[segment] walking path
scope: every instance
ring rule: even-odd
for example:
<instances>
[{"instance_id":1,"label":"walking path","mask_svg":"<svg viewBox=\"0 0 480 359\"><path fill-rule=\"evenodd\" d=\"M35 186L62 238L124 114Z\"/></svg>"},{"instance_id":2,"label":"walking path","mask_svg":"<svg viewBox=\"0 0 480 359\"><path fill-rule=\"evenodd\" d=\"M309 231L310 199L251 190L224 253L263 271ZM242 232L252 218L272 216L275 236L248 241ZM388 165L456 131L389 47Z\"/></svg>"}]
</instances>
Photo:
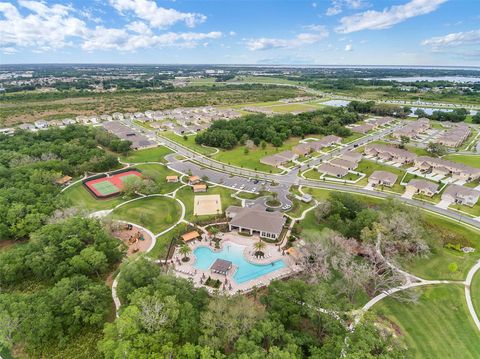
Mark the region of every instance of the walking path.
<instances>
[{"instance_id":1,"label":"walking path","mask_svg":"<svg viewBox=\"0 0 480 359\"><path fill-rule=\"evenodd\" d=\"M471 316L475 323L475 324L480 332L480 320L476 311L475 310L472 300L471 293L471 286L473 278L475 274L479 269L480 271L480 259L470 270L467 275L467 277L465 281L465 295L467 303L467 306ZM480 308L477 308L477 310L480 310Z\"/></svg>"}]
</instances>

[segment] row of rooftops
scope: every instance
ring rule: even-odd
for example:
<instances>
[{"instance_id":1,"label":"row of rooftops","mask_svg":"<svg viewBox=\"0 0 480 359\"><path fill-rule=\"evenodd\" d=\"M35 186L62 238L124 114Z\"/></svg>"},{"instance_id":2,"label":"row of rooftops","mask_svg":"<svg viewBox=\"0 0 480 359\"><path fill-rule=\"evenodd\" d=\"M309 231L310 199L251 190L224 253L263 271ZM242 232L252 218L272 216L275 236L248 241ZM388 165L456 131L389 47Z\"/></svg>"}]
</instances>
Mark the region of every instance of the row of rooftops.
<instances>
[{"instance_id":1,"label":"row of rooftops","mask_svg":"<svg viewBox=\"0 0 480 359\"><path fill-rule=\"evenodd\" d=\"M430 128L430 120L427 118L421 118L417 120L410 122L405 126L399 129L392 133L393 137L399 138L403 136L410 138L415 138L420 134L424 132L428 129Z\"/></svg>"},{"instance_id":2,"label":"row of rooftops","mask_svg":"<svg viewBox=\"0 0 480 359\"><path fill-rule=\"evenodd\" d=\"M351 129L355 132L363 134L365 134L379 127L389 124L394 121L394 119L390 117L384 117L382 118L374 118L366 120L365 123L355 125L351 126Z\"/></svg>"},{"instance_id":3,"label":"row of rooftops","mask_svg":"<svg viewBox=\"0 0 480 359\"><path fill-rule=\"evenodd\" d=\"M458 147L470 136L471 132L469 125L463 124L458 124L443 133L438 139L439 143L448 147Z\"/></svg>"}]
</instances>

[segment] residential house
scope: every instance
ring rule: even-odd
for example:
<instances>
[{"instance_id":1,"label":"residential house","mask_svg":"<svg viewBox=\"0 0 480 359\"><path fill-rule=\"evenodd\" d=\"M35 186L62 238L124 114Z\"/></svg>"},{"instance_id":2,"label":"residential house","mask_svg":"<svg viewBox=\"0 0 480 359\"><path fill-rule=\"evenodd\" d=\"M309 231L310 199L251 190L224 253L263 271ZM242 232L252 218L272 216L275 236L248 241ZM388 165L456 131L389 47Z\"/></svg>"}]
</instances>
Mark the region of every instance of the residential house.
<instances>
[{"instance_id":1,"label":"residential house","mask_svg":"<svg viewBox=\"0 0 480 359\"><path fill-rule=\"evenodd\" d=\"M38 120L34 122L35 127L39 129L44 129L48 127L48 125L47 121L43 120Z\"/></svg>"},{"instance_id":2,"label":"residential house","mask_svg":"<svg viewBox=\"0 0 480 359\"><path fill-rule=\"evenodd\" d=\"M380 185L384 185L390 187L392 187L396 182L398 178L399 177L395 174L390 172L384 171L378 170L380 171L374 171L370 176L368 180L369 183L374 186Z\"/></svg>"},{"instance_id":3,"label":"residential house","mask_svg":"<svg viewBox=\"0 0 480 359\"><path fill-rule=\"evenodd\" d=\"M330 164L335 166L344 168L348 170L355 170L358 166L358 162L346 160L347 159L338 158L336 158L332 160L331 159Z\"/></svg>"},{"instance_id":4,"label":"residential house","mask_svg":"<svg viewBox=\"0 0 480 359\"><path fill-rule=\"evenodd\" d=\"M422 118L415 121L412 121L402 128L399 129L392 133L395 138L399 139L403 136L411 139L418 138L418 135L424 132L430 128L430 120L426 118Z\"/></svg>"},{"instance_id":5,"label":"residential house","mask_svg":"<svg viewBox=\"0 0 480 359\"><path fill-rule=\"evenodd\" d=\"M362 160L362 154L357 152L352 151L349 151L345 152L341 155L338 157L340 158L344 160L345 160L358 163Z\"/></svg>"},{"instance_id":6,"label":"residential house","mask_svg":"<svg viewBox=\"0 0 480 359\"><path fill-rule=\"evenodd\" d=\"M472 207L477 203L480 197L480 191L471 188L465 187L458 185L453 184L448 186L442 195L442 200L447 200L456 203Z\"/></svg>"},{"instance_id":7,"label":"residential house","mask_svg":"<svg viewBox=\"0 0 480 359\"><path fill-rule=\"evenodd\" d=\"M341 178L348 174L348 169L329 164L330 163L324 163L318 166L318 172L326 174L333 177Z\"/></svg>"},{"instance_id":8,"label":"residential house","mask_svg":"<svg viewBox=\"0 0 480 359\"><path fill-rule=\"evenodd\" d=\"M431 197L436 193L437 193L438 188L438 184L433 182L421 179L413 179L407 184L406 189L408 190L412 190L416 193L425 195Z\"/></svg>"},{"instance_id":9,"label":"residential house","mask_svg":"<svg viewBox=\"0 0 480 359\"><path fill-rule=\"evenodd\" d=\"M480 178L480 168L473 167L463 164L439 158L435 158L426 156L420 156L415 159L415 167L422 171L429 172L435 174L440 174L446 176L451 175L453 179L467 181L472 181Z\"/></svg>"},{"instance_id":10,"label":"residential house","mask_svg":"<svg viewBox=\"0 0 480 359\"><path fill-rule=\"evenodd\" d=\"M404 164L410 163L414 161L416 157L416 155L406 150L400 149L393 146L381 144L370 144L366 146L364 151L366 155L371 156L377 157L385 161L393 161L397 163Z\"/></svg>"},{"instance_id":11,"label":"residential house","mask_svg":"<svg viewBox=\"0 0 480 359\"><path fill-rule=\"evenodd\" d=\"M471 135L471 131L469 126L465 124L460 124L446 131L439 137L437 141L441 144L445 146L455 148L461 146L467 139Z\"/></svg>"}]
</instances>

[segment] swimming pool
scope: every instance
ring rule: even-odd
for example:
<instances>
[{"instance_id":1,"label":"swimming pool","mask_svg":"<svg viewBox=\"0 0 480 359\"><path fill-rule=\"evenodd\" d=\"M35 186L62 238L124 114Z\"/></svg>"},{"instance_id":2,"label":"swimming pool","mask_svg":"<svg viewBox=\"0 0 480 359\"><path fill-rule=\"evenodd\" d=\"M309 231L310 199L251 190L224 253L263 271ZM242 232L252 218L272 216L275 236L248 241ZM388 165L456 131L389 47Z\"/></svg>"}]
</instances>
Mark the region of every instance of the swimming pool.
<instances>
[{"instance_id":1,"label":"swimming pool","mask_svg":"<svg viewBox=\"0 0 480 359\"><path fill-rule=\"evenodd\" d=\"M232 262L237 268L233 278L237 284L240 284L257 278L282 268L286 266L283 260L278 260L270 264L264 265L252 264L246 260L243 254L245 247L234 243L227 243L220 252L214 252L208 247L199 247L194 250L195 260L193 266L200 270L208 270L216 259L224 259Z\"/></svg>"}]
</instances>

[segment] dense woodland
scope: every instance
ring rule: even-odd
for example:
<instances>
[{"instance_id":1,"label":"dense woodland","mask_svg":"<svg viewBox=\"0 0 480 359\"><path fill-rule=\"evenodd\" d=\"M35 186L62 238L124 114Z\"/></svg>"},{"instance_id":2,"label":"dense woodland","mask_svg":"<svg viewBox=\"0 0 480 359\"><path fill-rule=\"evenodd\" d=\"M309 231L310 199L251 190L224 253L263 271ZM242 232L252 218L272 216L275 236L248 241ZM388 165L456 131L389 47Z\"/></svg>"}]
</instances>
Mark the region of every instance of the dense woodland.
<instances>
[{"instance_id":1,"label":"dense woodland","mask_svg":"<svg viewBox=\"0 0 480 359\"><path fill-rule=\"evenodd\" d=\"M68 206L58 195L61 188L55 184L55 180L66 175L78 177L88 172L99 172L111 170L119 166L117 158L97 146L101 145L114 151L125 152L130 148L130 141L121 141L101 129L82 126L69 126L65 129L50 129L36 133L26 132L19 132L14 136L0 136L0 216L2 220L0 224L0 240L9 239L23 239L28 238L29 234L41 227L55 211Z\"/></svg>"},{"instance_id":2,"label":"dense woodland","mask_svg":"<svg viewBox=\"0 0 480 359\"><path fill-rule=\"evenodd\" d=\"M343 126L359 121L359 116L356 112L348 111L342 108L329 108L312 112L308 112L297 115L286 114L268 117L262 114L249 115L239 119L227 121L223 120L215 121L210 128L196 136L196 143L226 149L231 149L238 144L243 144L248 140L252 140L257 147L263 141L270 143L276 147L282 146L283 142L292 136L302 137L306 135L320 134L325 135L333 134L345 137L351 135L351 131Z\"/></svg>"}]
</instances>

